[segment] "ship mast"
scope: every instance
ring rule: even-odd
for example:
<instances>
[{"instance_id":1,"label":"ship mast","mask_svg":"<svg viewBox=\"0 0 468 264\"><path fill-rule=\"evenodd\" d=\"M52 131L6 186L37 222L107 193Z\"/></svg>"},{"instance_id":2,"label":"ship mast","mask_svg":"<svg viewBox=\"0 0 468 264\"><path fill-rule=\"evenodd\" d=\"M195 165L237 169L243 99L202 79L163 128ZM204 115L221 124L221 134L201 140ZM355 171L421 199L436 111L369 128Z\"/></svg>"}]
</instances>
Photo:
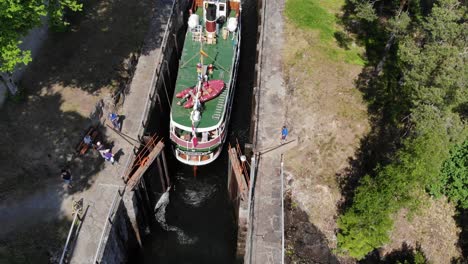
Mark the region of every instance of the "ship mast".
<instances>
[{"instance_id":1,"label":"ship mast","mask_svg":"<svg viewBox=\"0 0 468 264\"><path fill-rule=\"evenodd\" d=\"M198 75L198 83L195 89L194 103L193 108L191 115L192 127L195 127L196 123L200 122L201 116L201 106L199 97L201 94L202 87L204 78L203 73L203 67L204 69L203 60L203 38L201 33L200 35L200 52L199 50L200 56L201 72L197 73Z\"/></svg>"}]
</instances>

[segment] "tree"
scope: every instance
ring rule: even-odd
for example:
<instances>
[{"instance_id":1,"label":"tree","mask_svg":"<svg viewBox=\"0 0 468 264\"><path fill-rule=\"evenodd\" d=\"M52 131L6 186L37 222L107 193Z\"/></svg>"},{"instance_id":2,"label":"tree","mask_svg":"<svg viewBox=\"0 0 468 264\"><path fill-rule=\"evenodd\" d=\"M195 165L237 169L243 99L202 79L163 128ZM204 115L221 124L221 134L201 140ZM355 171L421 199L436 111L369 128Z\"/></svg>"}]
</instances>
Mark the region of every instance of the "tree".
<instances>
[{"instance_id":1,"label":"tree","mask_svg":"<svg viewBox=\"0 0 468 264\"><path fill-rule=\"evenodd\" d=\"M444 162L441 175L443 175L439 183L432 186L431 192L437 196L445 195L452 201L461 207L461 208L468 209L468 139L463 143L455 147L451 152L450 158Z\"/></svg>"},{"instance_id":2,"label":"tree","mask_svg":"<svg viewBox=\"0 0 468 264\"><path fill-rule=\"evenodd\" d=\"M377 166L371 175L367 175L360 181L360 185L356 190L352 205L339 219L338 245L341 250L358 259L365 257L370 251L383 245L389 240L388 235L393 225L392 216L402 208L418 209L420 194L428 189L434 193L445 194L465 207L468 198L467 185L467 158L468 146L464 143L453 151L454 146L467 141L468 129L459 113L459 108L468 103L468 94L466 87L466 75L468 68L466 61L466 7L461 5L457 0L438 0L427 17L420 17L421 12L414 16L409 13L403 13L392 19L388 19L387 26L381 28L394 37L394 43L391 49L384 49L392 60L385 63L384 74L378 77L378 84L392 84L393 93L388 91L387 85L373 86L389 106L388 109L399 109L398 114L390 120L401 120L404 112L406 121L396 121L395 125L406 131L401 131L404 137L398 149L388 164ZM404 95L396 100L390 100L394 93ZM406 1L400 2L400 11ZM388 67L394 71L389 74Z\"/></svg>"},{"instance_id":3,"label":"tree","mask_svg":"<svg viewBox=\"0 0 468 264\"><path fill-rule=\"evenodd\" d=\"M37 0L4 0L0 2L0 72L12 72L18 64L28 64L31 60L31 56L30 51L25 51L20 49L21 40L32 28L42 25L43 17L48 16L51 24L56 25L61 23L64 25L68 24L63 20L64 11L68 9L74 11L81 10L82 5L78 4L77 0L53 0L49 1Z\"/></svg>"}]
</instances>

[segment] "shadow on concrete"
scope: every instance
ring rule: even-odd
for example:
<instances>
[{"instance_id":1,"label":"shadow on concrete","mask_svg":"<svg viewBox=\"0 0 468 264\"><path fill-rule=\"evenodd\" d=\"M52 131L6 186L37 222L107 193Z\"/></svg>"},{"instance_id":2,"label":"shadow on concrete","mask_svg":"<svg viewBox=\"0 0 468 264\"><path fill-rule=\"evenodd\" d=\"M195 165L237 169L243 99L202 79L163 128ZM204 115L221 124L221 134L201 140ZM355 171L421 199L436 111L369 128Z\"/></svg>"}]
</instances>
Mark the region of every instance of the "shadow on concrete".
<instances>
[{"instance_id":1,"label":"shadow on concrete","mask_svg":"<svg viewBox=\"0 0 468 264\"><path fill-rule=\"evenodd\" d=\"M71 30L67 32L51 32L41 51L27 69L20 86L26 88L28 93L34 93L44 87L50 88L56 85L78 88L90 93L98 93L102 87L117 86L119 82L125 81L124 64L132 55L139 52L148 28L150 16L154 11L152 2L147 0L141 1L109 0L102 1L92 0L84 0L84 11L71 15L69 19L72 24Z\"/></svg>"},{"instance_id":2,"label":"shadow on concrete","mask_svg":"<svg viewBox=\"0 0 468 264\"><path fill-rule=\"evenodd\" d=\"M113 220L110 224L108 233L107 242L102 250L102 254L101 263L125 263L127 260L126 254L134 254L134 252L139 252L138 247L137 236L133 228L126 209L122 201L121 200L118 206Z\"/></svg>"},{"instance_id":3,"label":"shadow on concrete","mask_svg":"<svg viewBox=\"0 0 468 264\"><path fill-rule=\"evenodd\" d=\"M385 264L406 263L427 263L427 259L419 244L418 246L413 247L405 243L403 243L400 249L392 251L384 256L381 256L380 251L376 250L371 253L364 259L358 262L364 264L368 264L381 263Z\"/></svg>"},{"instance_id":4,"label":"shadow on concrete","mask_svg":"<svg viewBox=\"0 0 468 264\"><path fill-rule=\"evenodd\" d=\"M250 123L252 111L252 104L253 88L255 85L255 79L256 75L255 68L256 58L257 28L258 20L257 1L249 0L251 1L243 1L242 6L242 18L241 47L236 89L233 104L232 113L229 130L230 131L229 138L231 144L235 144L237 139L241 147L243 147L245 143L250 143Z\"/></svg>"},{"instance_id":5,"label":"shadow on concrete","mask_svg":"<svg viewBox=\"0 0 468 264\"><path fill-rule=\"evenodd\" d=\"M146 55L152 51L161 47L163 39L164 34L166 29L166 23L169 16L172 10L172 4L174 0L159 0L160 1L156 1L161 5L159 7L158 5L154 11L147 15L151 18L151 23L150 30L147 32L146 37L145 45L141 48L141 54ZM175 0L177 2L184 2L187 0ZM174 43L169 43L169 45L174 45ZM176 15L175 18L179 18ZM156 36L162 36L160 37L154 37Z\"/></svg>"},{"instance_id":6,"label":"shadow on concrete","mask_svg":"<svg viewBox=\"0 0 468 264\"><path fill-rule=\"evenodd\" d=\"M285 198L285 259L286 259L285 263L339 263L339 261L328 246L328 241L322 232L314 225L310 223L308 214L302 210L292 198L289 193Z\"/></svg>"}]
</instances>

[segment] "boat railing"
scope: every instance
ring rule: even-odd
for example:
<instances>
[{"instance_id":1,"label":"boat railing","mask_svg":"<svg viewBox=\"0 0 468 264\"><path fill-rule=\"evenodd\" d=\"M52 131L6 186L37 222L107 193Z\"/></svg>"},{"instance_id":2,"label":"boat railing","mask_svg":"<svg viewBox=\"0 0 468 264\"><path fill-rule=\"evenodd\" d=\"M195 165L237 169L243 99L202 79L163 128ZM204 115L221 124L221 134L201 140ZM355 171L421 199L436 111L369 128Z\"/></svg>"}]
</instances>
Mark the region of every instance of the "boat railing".
<instances>
[{"instance_id":1,"label":"boat railing","mask_svg":"<svg viewBox=\"0 0 468 264\"><path fill-rule=\"evenodd\" d=\"M192 141L187 141L179 137L173 132L170 133L170 139L177 144L184 147L189 148L204 149L213 147L221 143L224 135L224 131L223 131L220 136L217 137L209 141L203 142L199 141L197 145L195 146L194 147Z\"/></svg>"},{"instance_id":2,"label":"boat railing","mask_svg":"<svg viewBox=\"0 0 468 264\"><path fill-rule=\"evenodd\" d=\"M200 166L208 164L218 157L221 152L220 148L217 151L205 153L205 154L187 152L179 150L180 149L175 149L176 156L178 160L186 164L193 166Z\"/></svg>"}]
</instances>

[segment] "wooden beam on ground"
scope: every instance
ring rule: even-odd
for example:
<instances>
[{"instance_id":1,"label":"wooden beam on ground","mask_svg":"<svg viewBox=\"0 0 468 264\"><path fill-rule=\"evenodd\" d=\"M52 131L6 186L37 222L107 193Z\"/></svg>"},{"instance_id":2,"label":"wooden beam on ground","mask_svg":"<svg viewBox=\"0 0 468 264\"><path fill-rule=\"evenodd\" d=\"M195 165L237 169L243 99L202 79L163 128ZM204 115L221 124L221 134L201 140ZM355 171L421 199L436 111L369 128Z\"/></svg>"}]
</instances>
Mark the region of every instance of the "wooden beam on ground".
<instances>
[{"instance_id":1,"label":"wooden beam on ground","mask_svg":"<svg viewBox=\"0 0 468 264\"><path fill-rule=\"evenodd\" d=\"M127 188L128 186L129 190L133 190L135 186L136 186L143 175L147 170L149 167L160 154L164 147L164 143L160 141L150 153L147 157L148 158L137 170L130 178L127 183Z\"/></svg>"},{"instance_id":2,"label":"wooden beam on ground","mask_svg":"<svg viewBox=\"0 0 468 264\"><path fill-rule=\"evenodd\" d=\"M247 198L246 197L247 191L247 183L246 183L244 175L242 174L242 170L238 157L237 152L235 148L231 148L229 151L229 158L231 162L232 166L232 168L234 171L238 185L240 193L243 199Z\"/></svg>"}]
</instances>

